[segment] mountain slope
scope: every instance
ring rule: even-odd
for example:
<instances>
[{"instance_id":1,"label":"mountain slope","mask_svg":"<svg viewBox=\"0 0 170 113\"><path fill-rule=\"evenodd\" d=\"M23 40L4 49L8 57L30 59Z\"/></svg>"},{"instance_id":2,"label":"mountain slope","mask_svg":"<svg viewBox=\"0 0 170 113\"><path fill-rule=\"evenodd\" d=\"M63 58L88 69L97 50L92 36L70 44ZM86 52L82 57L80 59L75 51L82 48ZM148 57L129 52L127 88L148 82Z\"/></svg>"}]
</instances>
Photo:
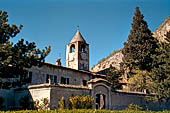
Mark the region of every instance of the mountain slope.
<instances>
[{"instance_id":1,"label":"mountain slope","mask_svg":"<svg viewBox=\"0 0 170 113\"><path fill-rule=\"evenodd\" d=\"M106 58L104 58L97 63L99 64L96 64L96 65L92 67L90 71L94 72L98 72L105 69L109 68L110 66L111 65L117 69L121 68L120 67L120 63L122 62L123 55L121 51L122 50L115 50L117 51L113 51L111 55L110 55Z\"/></svg>"}]
</instances>

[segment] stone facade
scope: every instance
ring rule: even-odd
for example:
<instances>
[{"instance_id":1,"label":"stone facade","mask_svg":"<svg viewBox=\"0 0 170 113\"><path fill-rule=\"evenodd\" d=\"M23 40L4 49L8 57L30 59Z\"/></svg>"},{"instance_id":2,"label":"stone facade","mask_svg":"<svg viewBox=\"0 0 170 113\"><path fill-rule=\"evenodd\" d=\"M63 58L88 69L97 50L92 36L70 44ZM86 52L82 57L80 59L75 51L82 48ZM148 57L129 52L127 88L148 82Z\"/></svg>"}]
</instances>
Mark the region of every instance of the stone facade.
<instances>
[{"instance_id":1,"label":"stone facade","mask_svg":"<svg viewBox=\"0 0 170 113\"><path fill-rule=\"evenodd\" d=\"M31 73L32 71L32 83L31 81L30 85L34 85L39 84L49 83L49 82L48 78L49 79L51 80L51 84L65 84L78 85L83 86L83 80L86 81L90 81L88 80L92 79L92 74L91 76L90 72L80 71L73 69L60 66L59 66L52 64L45 63L42 67L32 67L30 70ZM63 83L64 81L69 82L67 83ZM56 80L53 79L56 77Z\"/></svg>"}]
</instances>

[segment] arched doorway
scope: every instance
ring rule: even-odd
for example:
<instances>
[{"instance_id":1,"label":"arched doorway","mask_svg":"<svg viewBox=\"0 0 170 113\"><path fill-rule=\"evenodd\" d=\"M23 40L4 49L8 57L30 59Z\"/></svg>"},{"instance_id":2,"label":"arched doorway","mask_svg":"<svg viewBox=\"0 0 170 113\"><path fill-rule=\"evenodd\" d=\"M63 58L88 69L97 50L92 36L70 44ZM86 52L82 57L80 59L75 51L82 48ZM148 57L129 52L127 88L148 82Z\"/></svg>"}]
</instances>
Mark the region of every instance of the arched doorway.
<instances>
[{"instance_id":1,"label":"arched doorway","mask_svg":"<svg viewBox=\"0 0 170 113\"><path fill-rule=\"evenodd\" d=\"M96 109L105 109L106 105L105 98L107 97L103 94L96 94Z\"/></svg>"}]
</instances>

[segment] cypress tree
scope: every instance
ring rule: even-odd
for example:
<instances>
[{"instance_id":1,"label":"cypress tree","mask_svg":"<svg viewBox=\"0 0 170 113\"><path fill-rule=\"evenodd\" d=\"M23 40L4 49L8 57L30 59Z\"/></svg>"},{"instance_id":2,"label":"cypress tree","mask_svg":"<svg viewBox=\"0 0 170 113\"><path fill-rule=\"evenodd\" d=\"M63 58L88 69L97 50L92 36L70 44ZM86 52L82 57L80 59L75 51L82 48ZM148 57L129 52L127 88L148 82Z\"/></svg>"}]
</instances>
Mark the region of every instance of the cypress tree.
<instances>
[{"instance_id":1,"label":"cypress tree","mask_svg":"<svg viewBox=\"0 0 170 113\"><path fill-rule=\"evenodd\" d=\"M137 8L136 6L136 11L134 14L132 26L132 28L128 37L128 41L124 43L124 47L122 51L122 52L124 55L123 64L127 66L127 67L131 66L131 68L136 68L144 70L150 70L151 68L152 61L151 54L154 54L157 47L157 43L158 41L153 37L151 32L148 27L147 23L144 19L144 17L141 13L138 6Z\"/></svg>"}]
</instances>

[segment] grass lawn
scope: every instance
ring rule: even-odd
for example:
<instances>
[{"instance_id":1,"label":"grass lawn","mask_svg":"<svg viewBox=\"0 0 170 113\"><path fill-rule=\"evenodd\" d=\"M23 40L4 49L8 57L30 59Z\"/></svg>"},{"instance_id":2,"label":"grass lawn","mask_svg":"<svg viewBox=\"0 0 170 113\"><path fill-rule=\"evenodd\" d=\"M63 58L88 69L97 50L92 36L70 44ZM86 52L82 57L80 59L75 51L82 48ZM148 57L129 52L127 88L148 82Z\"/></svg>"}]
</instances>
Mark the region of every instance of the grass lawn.
<instances>
[{"instance_id":1,"label":"grass lawn","mask_svg":"<svg viewBox=\"0 0 170 113\"><path fill-rule=\"evenodd\" d=\"M158 112L154 111L132 111L132 110L130 111L126 110L114 111L106 110L102 110L88 109L89 110L85 109L78 109L70 110L64 109L66 110L49 110L43 111L29 110L14 111L5 111L7 112L0 111L0 113L170 113L170 111L163 111L161 112L159 111L160 112L156 111Z\"/></svg>"}]
</instances>

